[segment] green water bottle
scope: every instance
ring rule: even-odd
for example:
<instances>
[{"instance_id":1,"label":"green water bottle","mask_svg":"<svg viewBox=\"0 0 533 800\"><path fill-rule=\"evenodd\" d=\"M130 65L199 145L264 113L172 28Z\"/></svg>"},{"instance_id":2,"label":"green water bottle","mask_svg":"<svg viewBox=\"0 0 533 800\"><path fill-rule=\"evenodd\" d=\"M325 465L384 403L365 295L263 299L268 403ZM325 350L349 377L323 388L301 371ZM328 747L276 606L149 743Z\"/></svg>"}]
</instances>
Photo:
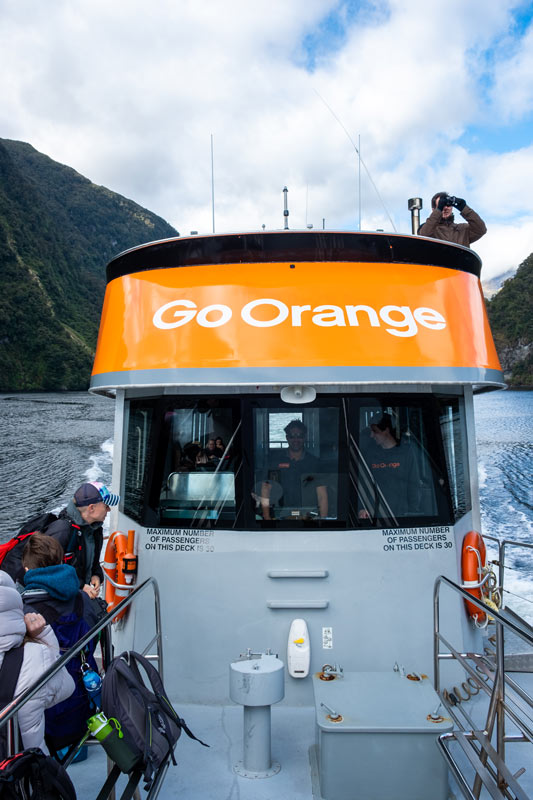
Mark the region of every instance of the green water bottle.
<instances>
[{"instance_id":1,"label":"green water bottle","mask_svg":"<svg viewBox=\"0 0 533 800\"><path fill-rule=\"evenodd\" d=\"M101 743L110 759L125 773L129 773L139 761L139 756L133 753L124 739L120 724L116 719L112 717L108 719L102 711L89 719L87 723L91 734Z\"/></svg>"},{"instance_id":2,"label":"green water bottle","mask_svg":"<svg viewBox=\"0 0 533 800\"><path fill-rule=\"evenodd\" d=\"M101 712L91 717L87 722L89 730L93 736L101 742L112 733L113 729L112 725L103 712Z\"/></svg>"}]
</instances>

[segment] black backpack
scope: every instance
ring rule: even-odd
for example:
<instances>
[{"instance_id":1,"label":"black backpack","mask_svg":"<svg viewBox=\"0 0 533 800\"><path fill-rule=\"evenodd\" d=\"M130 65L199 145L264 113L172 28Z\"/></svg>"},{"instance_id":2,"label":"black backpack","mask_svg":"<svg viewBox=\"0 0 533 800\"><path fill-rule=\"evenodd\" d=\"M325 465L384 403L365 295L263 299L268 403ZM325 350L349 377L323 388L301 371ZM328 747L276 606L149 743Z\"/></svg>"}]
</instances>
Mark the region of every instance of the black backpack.
<instances>
[{"instance_id":1,"label":"black backpack","mask_svg":"<svg viewBox=\"0 0 533 800\"><path fill-rule=\"evenodd\" d=\"M60 518L52 512L45 512L31 518L23 524L16 535L8 541L0 545L0 568L9 574L14 581L22 582L24 571L22 567L22 555L28 537L37 532L44 533L51 524ZM72 563L74 555L74 549L77 537L80 532L79 526L70 521L72 533L64 559L64 563Z\"/></svg>"},{"instance_id":2,"label":"black backpack","mask_svg":"<svg viewBox=\"0 0 533 800\"><path fill-rule=\"evenodd\" d=\"M53 758L45 755L39 748L31 748L15 755L0 762L0 800L76 800L76 793L70 777L64 768Z\"/></svg>"},{"instance_id":3,"label":"black backpack","mask_svg":"<svg viewBox=\"0 0 533 800\"><path fill-rule=\"evenodd\" d=\"M115 658L109 666L104 677L102 687L102 710L108 718L114 717L120 723L125 742L138 758L137 767L144 771L145 789L150 787L155 773L169 756L175 766L174 749L182 730L191 738L199 742L204 746L208 746L194 735L173 708L167 696L159 674L153 665L144 656L132 651L128 651ZM143 668L149 683L148 688L139 668Z\"/></svg>"}]
</instances>

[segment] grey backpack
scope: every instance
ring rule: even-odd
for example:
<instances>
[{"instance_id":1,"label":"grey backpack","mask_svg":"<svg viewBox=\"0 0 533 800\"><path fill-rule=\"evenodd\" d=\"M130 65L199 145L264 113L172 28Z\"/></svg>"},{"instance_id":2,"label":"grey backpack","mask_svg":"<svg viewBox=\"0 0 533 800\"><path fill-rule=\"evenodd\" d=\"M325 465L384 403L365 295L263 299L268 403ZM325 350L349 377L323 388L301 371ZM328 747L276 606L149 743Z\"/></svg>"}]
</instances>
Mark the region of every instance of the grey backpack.
<instances>
[{"instance_id":1,"label":"grey backpack","mask_svg":"<svg viewBox=\"0 0 533 800\"><path fill-rule=\"evenodd\" d=\"M175 766L174 749L182 730L191 738L208 747L190 731L184 720L180 718L169 701L159 674L153 665L143 656L133 651L128 651L113 659L106 671L102 685L102 710L108 718L115 718L120 724L125 743L137 758L136 766L144 771L145 789L150 787L155 773L169 756ZM146 681L141 672L141 667L146 677Z\"/></svg>"}]
</instances>

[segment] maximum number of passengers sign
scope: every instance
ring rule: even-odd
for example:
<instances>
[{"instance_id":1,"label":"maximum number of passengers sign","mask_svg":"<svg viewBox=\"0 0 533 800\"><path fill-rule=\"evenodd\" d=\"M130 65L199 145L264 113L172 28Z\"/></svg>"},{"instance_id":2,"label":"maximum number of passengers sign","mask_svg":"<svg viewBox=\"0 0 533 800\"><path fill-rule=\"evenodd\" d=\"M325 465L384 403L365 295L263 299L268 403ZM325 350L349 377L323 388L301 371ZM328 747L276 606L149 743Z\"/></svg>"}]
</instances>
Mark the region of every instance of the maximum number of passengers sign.
<instances>
[{"instance_id":1,"label":"maximum number of passengers sign","mask_svg":"<svg viewBox=\"0 0 533 800\"><path fill-rule=\"evenodd\" d=\"M451 527L447 526L432 527L389 529L385 529L381 532L383 541L383 550L386 552L407 552L450 549L454 547L454 541Z\"/></svg>"}]
</instances>

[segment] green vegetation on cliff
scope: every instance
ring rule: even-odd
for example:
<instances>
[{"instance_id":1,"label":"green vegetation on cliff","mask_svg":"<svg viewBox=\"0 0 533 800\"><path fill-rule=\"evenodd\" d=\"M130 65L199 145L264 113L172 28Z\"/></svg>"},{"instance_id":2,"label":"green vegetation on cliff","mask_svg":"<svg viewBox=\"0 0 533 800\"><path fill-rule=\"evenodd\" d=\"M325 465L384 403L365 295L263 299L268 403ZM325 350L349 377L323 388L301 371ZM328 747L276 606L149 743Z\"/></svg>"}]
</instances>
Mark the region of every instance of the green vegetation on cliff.
<instances>
[{"instance_id":1,"label":"green vegetation on cliff","mask_svg":"<svg viewBox=\"0 0 533 800\"><path fill-rule=\"evenodd\" d=\"M177 232L162 219L127 199L91 182L70 168L53 161L25 143L0 139L0 391L82 389L88 386L105 286L105 264L119 252L147 241L175 236Z\"/></svg>"},{"instance_id":2,"label":"green vegetation on cliff","mask_svg":"<svg viewBox=\"0 0 533 800\"><path fill-rule=\"evenodd\" d=\"M505 282L499 292L486 304L496 346L507 381L511 387L533 387L533 252L522 263L513 277Z\"/></svg>"}]
</instances>

